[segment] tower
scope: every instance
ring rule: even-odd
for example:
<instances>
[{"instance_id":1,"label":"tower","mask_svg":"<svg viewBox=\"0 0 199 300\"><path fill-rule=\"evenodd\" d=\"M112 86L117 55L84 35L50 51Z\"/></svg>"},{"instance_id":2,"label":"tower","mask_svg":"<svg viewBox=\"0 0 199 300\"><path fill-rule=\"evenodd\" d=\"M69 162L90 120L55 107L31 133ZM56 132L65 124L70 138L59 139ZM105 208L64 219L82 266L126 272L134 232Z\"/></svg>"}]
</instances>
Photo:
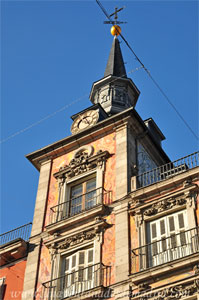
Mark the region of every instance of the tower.
<instances>
[{"instance_id":1,"label":"tower","mask_svg":"<svg viewBox=\"0 0 199 300\"><path fill-rule=\"evenodd\" d=\"M83 299L95 298L100 299L112 298L117 299L165 299L165 295L170 299L179 299L185 296L195 300L199 286L198 279L198 255L199 249L198 226L198 152L172 163L160 144L165 137L152 119L142 120L135 108L139 95L139 91L131 79L127 77L118 37L114 37L104 77L93 84L90 95L91 106L72 116L73 123L71 129L72 135L27 155L30 162L39 170L40 174L24 284L23 300L43 299L47 300L72 298Z\"/></svg>"}]
</instances>

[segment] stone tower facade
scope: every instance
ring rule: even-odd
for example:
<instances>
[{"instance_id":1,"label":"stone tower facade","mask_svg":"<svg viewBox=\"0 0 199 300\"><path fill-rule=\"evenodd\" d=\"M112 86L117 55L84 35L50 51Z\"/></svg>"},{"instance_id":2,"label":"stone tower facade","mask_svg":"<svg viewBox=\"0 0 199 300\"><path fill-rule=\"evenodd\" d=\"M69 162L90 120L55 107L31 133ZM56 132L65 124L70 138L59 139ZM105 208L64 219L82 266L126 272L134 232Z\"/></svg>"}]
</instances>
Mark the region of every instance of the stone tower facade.
<instances>
[{"instance_id":1,"label":"stone tower facade","mask_svg":"<svg viewBox=\"0 0 199 300\"><path fill-rule=\"evenodd\" d=\"M143 121L134 108L139 96L139 91L131 79L127 77L118 40L114 38L104 77L92 85L90 98L93 105L73 116L72 134L65 138L26 156L40 173L30 244L25 276L23 300L43 299L47 300L60 299L112 299L116 300L143 299L159 300L164 299L198 299L199 279L198 280L199 247L198 224L199 220L198 175L198 152L172 163L160 145L165 136L151 118Z\"/></svg>"}]
</instances>

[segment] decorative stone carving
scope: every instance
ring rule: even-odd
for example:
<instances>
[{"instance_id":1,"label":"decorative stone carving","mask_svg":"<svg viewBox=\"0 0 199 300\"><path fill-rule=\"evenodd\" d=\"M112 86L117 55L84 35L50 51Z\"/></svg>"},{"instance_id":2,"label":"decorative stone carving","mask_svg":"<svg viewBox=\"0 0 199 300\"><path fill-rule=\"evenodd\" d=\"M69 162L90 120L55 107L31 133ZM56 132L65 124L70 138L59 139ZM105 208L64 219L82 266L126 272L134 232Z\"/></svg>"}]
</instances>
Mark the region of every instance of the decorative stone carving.
<instances>
[{"instance_id":1,"label":"decorative stone carving","mask_svg":"<svg viewBox=\"0 0 199 300\"><path fill-rule=\"evenodd\" d=\"M146 290L151 289L150 285L147 283L143 283L138 285L139 292L142 292Z\"/></svg>"},{"instance_id":2,"label":"decorative stone carving","mask_svg":"<svg viewBox=\"0 0 199 300\"><path fill-rule=\"evenodd\" d=\"M153 300L175 300L180 299L185 297L190 296L197 292L197 287L193 284L187 286L183 285L180 285L169 287L159 291L151 291L146 295L140 295L142 296L138 299L145 300L153 298ZM142 292L145 292L143 289Z\"/></svg>"},{"instance_id":3,"label":"decorative stone carving","mask_svg":"<svg viewBox=\"0 0 199 300\"><path fill-rule=\"evenodd\" d=\"M81 243L86 240L91 240L96 236L96 232L94 231L89 231L87 232L83 232L71 237L65 239L64 242L61 243L57 245L57 248L60 249L66 249L70 247L71 246L73 246Z\"/></svg>"},{"instance_id":4,"label":"decorative stone carving","mask_svg":"<svg viewBox=\"0 0 199 300\"><path fill-rule=\"evenodd\" d=\"M160 212L173 208L175 206L177 206L182 205L186 203L186 199L180 198L181 199L170 198L169 199L165 199L159 202L152 205L153 206L149 208L144 211L144 215L149 216L153 215Z\"/></svg>"},{"instance_id":5,"label":"decorative stone carving","mask_svg":"<svg viewBox=\"0 0 199 300\"><path fill-rule=\"evenodd\" d=\"M136 212L135 219L136 227L138 228L142 225L143 221L143 215L141 211L140 210Z\"/></svg>"},{"instance_id":6,"label":"decorative stone carving","mask_svg":"<svg viewBox=\"0 0 199 300\"><path fill-rule=\"evenodd\" d=\"M93 169L98 168L96 167L102 168L105 162L105 161L109 156L109 155L108 151L101 151L103 150L98 151L96 155L93 155L93 147L89 146L90 147L81 147L75 154L73 158L70 162L69 165L66 165L60 168L59 171L54 174L54 177L60 179L64 177L65 178L71 178L75 176L79 175Z\"/></svg>"},{"instance_id":7,"label":"decorative stone carving","mask_svg":"<svg viewBox=\"0 0 199 300\"><path fill-rule=\"evenodd\" d=\"M51 260L54 260L56 258L57 250L55 243L53 243L49 249L49 252L51 256Z\"/></svg>"},{"instance_id":8,"label":"decorative stone carving","mask_svg":"<svg viewBox=\"0 0 199 300\"><path fill-rule=\"evenodd\" d=\"M187 179L183 182L183 186L184 188L189 187L192 183L192 179L190 178L188 179Z\"/></svg>"}]
</instances>

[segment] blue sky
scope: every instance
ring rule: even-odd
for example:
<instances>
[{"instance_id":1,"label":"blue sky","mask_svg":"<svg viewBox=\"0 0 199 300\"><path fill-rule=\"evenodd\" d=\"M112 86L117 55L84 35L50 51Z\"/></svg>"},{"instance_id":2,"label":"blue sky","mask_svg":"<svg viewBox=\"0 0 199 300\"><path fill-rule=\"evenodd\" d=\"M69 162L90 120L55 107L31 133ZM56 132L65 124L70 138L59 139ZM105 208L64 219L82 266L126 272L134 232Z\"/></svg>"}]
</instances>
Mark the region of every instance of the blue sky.
<instances>
[{"instance_id":1,"label":"blue sky","mask_svg":"<svg viewBox=\"0 0 199 300\"><path fill-rule=\"evenodd\" d=\"M103 76L113 38L110 33L110 26L103 24L105 17L94 0L92 1L2 1L1 6L2 23L1 28L1 138L1 172L1 233L32 221L39 174L24 156L29 153L70 135L70 127L72 123L70 116L91 105L89 95L92 83ZM120 20L127 21L122 27L122 33L137 54L196 134L198 133L198 1L101 1L106 10L111 14L116 6L127 6L120 14ZM144 120L152 116L166 137L162 146L172 161L198 150L198 142L172 109L144 71L143 68L129 75L141 92L136 109ZM121 47L127 72L136 69L139 65L123 41ZM71 106L66 108L27 130L8 139L12 135L52 114L68 104ZM82 98L73 105L69 103Z\"/></svg>"}]
</instances>

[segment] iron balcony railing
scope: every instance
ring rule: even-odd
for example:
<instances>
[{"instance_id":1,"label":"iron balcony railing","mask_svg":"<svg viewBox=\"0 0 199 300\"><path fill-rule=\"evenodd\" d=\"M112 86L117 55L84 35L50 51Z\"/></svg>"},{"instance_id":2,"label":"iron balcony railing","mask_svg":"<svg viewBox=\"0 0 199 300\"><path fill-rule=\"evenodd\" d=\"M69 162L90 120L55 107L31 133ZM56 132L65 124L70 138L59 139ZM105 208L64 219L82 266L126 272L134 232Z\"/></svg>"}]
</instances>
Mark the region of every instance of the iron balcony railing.
<instances>
[{"instance_id":1,"label":"iron balcony railing","mask_svg":"<svg viewBox=\"0 0 199 300\"><path fill-rule=\"evenodd\" d=\"M99 287L108 287L110 284L111 268L110 266L106 266L101 263L97 264L91 265L85 268L79 268L79 270L66 274L58 278L51 280L47 282L43 283L42 300L60 300L65 299L69 297L76 296L80 295L93 289Z\"/></svg>"},{"instance_id":2,"label":"iron balcony railing","mask_svg":"<svg viewBox=\"0 0 199 300\"><path fill-rule=\"evenodd\" d=\"M163 181L164 180L193 168L199 166L199 151L194 153L174 161L161 166L144 173L141 174L137 176L137 188L147 186L157 182Z\"/></svg>"},{"instance_id":3,"label":"iron balcony railing","mask_svg":"<svg viewBox=\"0 0 199 300\"><path fill-rule=\"evenodd\" d=\"M84 211L87 211L101 204L110 204L111 198L111 191L107 191L102 188L98 188L87 193L79 195L78 197L72 198L70 200L57 205L50 208L51 211L50 216L50 224L52 224L68 218L73 216L79 214Z\"/></svg>"},{"instance_id":4,"label":"iron balcony railing","mask_svg":"<svg viewBox=\"0 0 199 300\"><path fill-rule=\"evenodd\" d=\"M2 245L12 241L19 238L23 239L24 241L28 241L30 234L32 223L29 223L24 225L7 232L0 235L0 245Z\"/></svg>"},{"instance_id":5,"label":"iron balcony railing","mask_svg":"<svg viewBox=\"0 0 199 300\"><path fill-rule=\"evenodd\" d=\"M171 235L160 240L153 242L132 250L132 273L140 272L141 271L157 266L188 256L195 253L199 252L199 227L197 227L192 229L180 232L181 233Z\"/></svg>"}]
</instances>

